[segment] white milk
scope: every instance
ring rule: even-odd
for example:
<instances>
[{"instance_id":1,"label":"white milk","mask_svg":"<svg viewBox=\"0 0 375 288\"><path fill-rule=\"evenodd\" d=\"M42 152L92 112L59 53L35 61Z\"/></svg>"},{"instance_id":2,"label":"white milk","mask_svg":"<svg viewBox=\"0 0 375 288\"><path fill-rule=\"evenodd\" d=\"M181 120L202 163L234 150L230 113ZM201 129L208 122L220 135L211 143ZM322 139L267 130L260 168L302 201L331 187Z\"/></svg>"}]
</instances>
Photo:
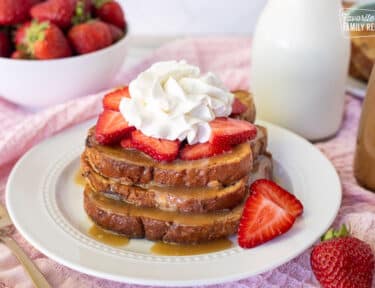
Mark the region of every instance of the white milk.
<instances>
[{"instance_id":1,"label":"white milk","mask_svg":"<svg viewBox=\"0 0 375 288\"><path fill-rule=\"evenodd\" d=\"M341 30L340 14L341 0L269 0L268 4L260 17L255 33L252 51L251 88L254 93L259 118L272 122L290 129L310 140L318 140L334 135L339 128L343 114L345 89L350 53L350 40Z\"/></svg>"}]
</instances>

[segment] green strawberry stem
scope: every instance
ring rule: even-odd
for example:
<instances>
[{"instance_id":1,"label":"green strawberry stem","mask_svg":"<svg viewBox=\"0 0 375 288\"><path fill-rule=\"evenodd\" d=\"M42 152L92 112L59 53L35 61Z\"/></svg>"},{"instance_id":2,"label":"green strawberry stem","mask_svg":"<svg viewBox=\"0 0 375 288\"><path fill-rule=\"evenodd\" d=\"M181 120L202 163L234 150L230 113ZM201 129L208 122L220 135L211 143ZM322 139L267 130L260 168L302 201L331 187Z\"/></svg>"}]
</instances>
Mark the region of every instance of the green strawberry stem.
<instances>
[{"instance_id":1,"label":"green strawberry stem","mask_svg":"<svg viewBox=\"0 0 375 288\"><path fill-rule=\"evenodd\" d=\"M90 20L91 16L90 13L85 13L85 4L83 0L79 0L76 5L75 12L75 13L72 19L72 23L73 25L77 25L85 22L89 20Z\"/></svg>"},{"instance_id":2,"label":"green strawberry stem","mask_svg":"<svg viewBox=\"0 0 375 288\"><path fill-rule=\"evenodd\" d=\"M330 240L336 238L344 237L349 236L349 232L345 224L342 224L342 225L339 230L335 230L332 228L327 231L321 238L321 241L325 241Z\"/></svg>"},{"instance_id":3,"label":"green strawberry stem","mask_svg":"<svg viewBox=\"0 0 375 288\"><path fill-rule=\"evenodd\" d=\"M35 57L34 56L34 47L35 43L42 41L45 39L45 31L50 27L50 23L47 21L38 22L37 20L33 20L31 23L30 27L27 28L26 35L25 34L26 43L18 45L18 49L23 52L31 58Z\"/></svg>"},{"instance_id":4,"label":"green strawberry stem","mask_svg":"<svg viewBox=\"0 0 375 288\"><path fill-rule=\"evenodd\" d=\"M93 0L93 3L96 9L100 9L100 7L106 3L113 1L111 0Z\"/></svg>"}]
</instances>

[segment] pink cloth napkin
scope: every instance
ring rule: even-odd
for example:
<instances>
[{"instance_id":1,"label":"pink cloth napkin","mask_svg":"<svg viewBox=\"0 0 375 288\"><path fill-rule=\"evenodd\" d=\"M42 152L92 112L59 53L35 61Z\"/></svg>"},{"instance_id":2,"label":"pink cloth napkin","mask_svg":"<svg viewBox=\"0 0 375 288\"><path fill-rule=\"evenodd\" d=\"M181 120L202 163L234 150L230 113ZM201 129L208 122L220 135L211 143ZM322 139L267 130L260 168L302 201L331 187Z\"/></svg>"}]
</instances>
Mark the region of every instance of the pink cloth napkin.
<instances>
[{"instance_id":1,"label":"pink cloth napkin","mask_svg":"<svg viewBox=\"0 0 375 288\"><path fill-rule=\"evenodd\" d=\"M4 190L7 178L12 167L17 159L31 147L42 140L65 128L97 115L101 108L101 101L102 93L85 97L35 113L27 111L0 99L0 201L4 204ZM353 178L352 167L353 155L355 147L356 131L361 108L361 101L348 96L344 121L340 132L336 137L328 141L316 144L323 153L332 161L339 173L342 182L344 194L342 206L335 222L336 226L343 222L349 224L353 234L359 238L365 240L375 251L375 194L367 191L358 186ZM134 76L157 60L184 59L201 67L203 71L212 71L218 74L229 88L234 89L239 88L248 89L249 71L250 40L242 38L208 38L204 39L187 39L168 44L129 71L124 71L120 76L124 84L128 83ZM275 269L259 275L235 282L212 286L221 288L228 287L319 287L310 269L309 260L310 251L306 251L302 255ZM53 287L124 287L139 287L135 285L117 283L89 276L76 272L57 263L46 257L31 246L16 232L13 236L37 264L49 280ZM0 244L0 287L32 287L31 282L13 255L4 245Z\"/></svg>"}]
</instances>

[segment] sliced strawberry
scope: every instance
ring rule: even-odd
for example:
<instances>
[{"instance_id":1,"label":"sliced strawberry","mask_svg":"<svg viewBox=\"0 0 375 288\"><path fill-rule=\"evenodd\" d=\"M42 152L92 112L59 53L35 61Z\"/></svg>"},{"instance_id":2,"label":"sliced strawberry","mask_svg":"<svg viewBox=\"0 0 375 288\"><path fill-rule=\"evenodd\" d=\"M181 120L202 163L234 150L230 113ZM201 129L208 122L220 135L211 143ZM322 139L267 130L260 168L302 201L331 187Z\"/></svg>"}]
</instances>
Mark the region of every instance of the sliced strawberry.
<instances>
[{"instance_id":1,"label":"sliced strawberry","mask_svg":"<svg viewBox=\"0 0 375 288\"><path fill-rule=\"evenodd\" d=\"M251 185L250 190L251 193L259 193L269 199L276 204L281 208L286 210L289 213L295 217L300 216L303 212L303 206L301 202L293 195L272 181L264 179L256 181Z\"/></svg>"},{"instance_id":2,"label":"sliced strawberry","mask_svg":"<svg viewBox=\"0 0 375 288\"><path fill-rule=\"evenodd\" d=\"M290 229L294 223L296 218L287 211L279 206L261 193L255 192L249 196L246 202L240 222L238 232L238 242L241 247L246 248L252 248L270 240L284 233Z\"/></svg>"},{"instance_id":3,"label":"sliced strawberry","mask_svg":"<svg viewBox=\"0 0 375 288\"><path fill-rule=\"evenodd\" d=\"M104 110L99 117L96 127L96 139L99 143L104 144L113 144L119 141L136 128L128 125L127 121L123 117L121 113L119 112L108 110Z\"/></svg>"},{"instance_id":4,"label":"sliced strawberry","mask_svg":"<svg viewBox=\"0 0 375 288\"><path fill-rule=\"evenodd\" d=\"M165 161L169 162L175 160L178 155L180 142L178 140L174 141L167 140L150 137L137 130L132 132L131 136L132 146L137 149L147 154L153 158L158 161Z\"/></svg>"},{"instance_id":5,"label":"sliced strawberry","mask_svg":"<svg viewBox=\"0 0 375 288\"><path fill-rule=\"evenodd\" d=\"M130 98L130 95L128 87L121 87L105 95L103 99L103 105L104 109L111 109L109 110L119 111L119 106L122 98Z\"/></svg>"},{"instance_id":6,"label":"sliced strawberry","mask_svg":"<svg viewBox=\"0 0 375 288\"><path fill-rule=\"evenodd\" d=\"M256 126L247 121L240 120L229 118L217 118L209 123L212 129L210 141L214 146L226 147L231 146L237 145L253 139L256 137L257 131Z\"/></svg>"},{"instance_id":7,"label":"sliced strawberry","mask_svg":"<svg viewBox=\"0 0 375 288\"><path fill-rule=\"evenodd\" d=\"M248 107L244 104L237 98L234 98L234 101L232 105L232 114L230 115L234 115L234 116L242 114L247 111Z\"/></svg>"},{"instance_id":8,"label":"sliced strawberry","mask_svg":"<svg viewBox=\"0 0 375 288\"><path fill-rule=\"evenodd\" d=\"M231 146L215 146L208 142L207 143L203 143L192 145L185 145L183 149L180 152L180 158L184 160L197 160L199 159L211 157L222 153L231 149Z\"/></svg>"},{"instance_id":9,"label":"sliced strawberry","mask_svg":"<svg viewBox=\"0 0 375 288\"><path fill-rule=\"evenodd\" d=\"M121 140L120 144L123 148L127 149L134 148L134 146L133 146L131 138L129 137L130 138L125 138Z\"/></svg>"}]
</instances>

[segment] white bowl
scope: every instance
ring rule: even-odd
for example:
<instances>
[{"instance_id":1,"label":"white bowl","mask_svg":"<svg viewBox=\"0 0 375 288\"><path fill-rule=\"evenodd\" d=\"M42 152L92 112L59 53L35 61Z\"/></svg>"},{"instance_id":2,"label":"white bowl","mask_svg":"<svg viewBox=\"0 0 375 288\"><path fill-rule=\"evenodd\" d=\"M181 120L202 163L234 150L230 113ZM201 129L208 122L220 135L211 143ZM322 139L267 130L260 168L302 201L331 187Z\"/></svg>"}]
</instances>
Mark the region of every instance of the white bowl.
<instances>
[{"instance_id":1,"label":"white bowl","mask_svg":"<svg viewBox=\"0 0 375 288\"><path fill-rule=\"evenodd\" d=\"M113 45L98 51L88 54L66 58L51 60L17 60L6 58L0 58L0 96L18 104L32 108L41 108L64 102L73 98L86 95L97 92L105 88L109 88L114 78L119 71L125 59L127 38L125 37Z\"/></svg>"}]
</instances>

